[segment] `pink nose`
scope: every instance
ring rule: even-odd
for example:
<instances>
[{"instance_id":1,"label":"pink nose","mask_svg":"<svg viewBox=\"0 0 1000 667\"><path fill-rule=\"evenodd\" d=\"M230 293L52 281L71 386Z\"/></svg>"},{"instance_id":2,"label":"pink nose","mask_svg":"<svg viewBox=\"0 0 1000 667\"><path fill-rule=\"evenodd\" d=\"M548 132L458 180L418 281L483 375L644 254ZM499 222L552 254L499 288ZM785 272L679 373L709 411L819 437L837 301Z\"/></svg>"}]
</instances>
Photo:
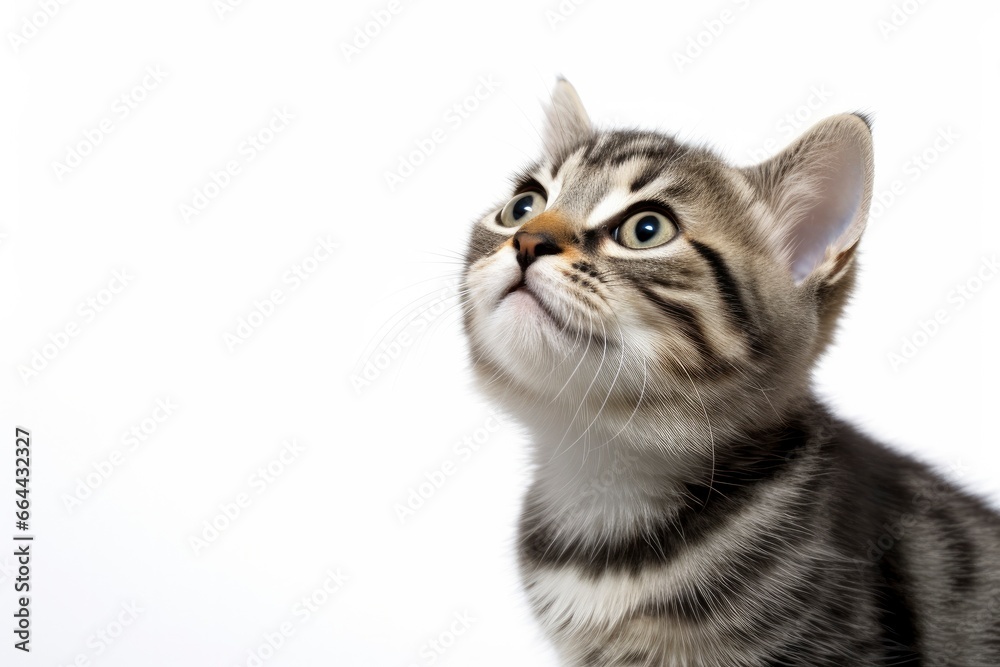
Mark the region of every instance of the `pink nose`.
<instances>
[{"instance_id":1,"label":"pink nose","mask_svg":"<svg viewBox=\"0 0 1000 667\"><path fill-rule=\"evenodd\" d=\"M543 233L521 231L516 232L513 238L513 246L517 253L517 260L523 271L537 258L546 255L552 255L561 253L562 249L550 235Z\"/></svg>"}]
</instances>

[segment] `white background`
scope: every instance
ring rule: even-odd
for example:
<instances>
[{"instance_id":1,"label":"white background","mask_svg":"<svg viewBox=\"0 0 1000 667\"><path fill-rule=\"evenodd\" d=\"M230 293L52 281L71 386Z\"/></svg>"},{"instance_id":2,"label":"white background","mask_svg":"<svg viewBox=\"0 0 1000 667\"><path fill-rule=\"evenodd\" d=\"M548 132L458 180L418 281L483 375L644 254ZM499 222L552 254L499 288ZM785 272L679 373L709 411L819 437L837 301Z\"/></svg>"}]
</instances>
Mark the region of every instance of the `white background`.
<instances>
[{"instance_id":1,"label":"white background","mask_svg":"<svg viewBox=\"0 0 1000 667\"><path fill-rule=\"evenodd\" d=\"M39 3L18 0L3 17L0 257L0 431L7 452L0 461L0 664L191 665L269 665L553 665L518 591L512 547L518 500L527 480L524 443L514 424L486 433L494 421L470 384L452 284L471 221L507 192L507 175L537 154L542 106L558 73L573 81L596 122L658 128L717 148L739 164L780 148L816 119L842 111L865 110L875 118L876 190L901 193L868 225L860 286L839 339L816 374L818 387L840 413L1000 502L996 333L1000 277L986 282L960 309L952 292L1000 250L997 215L997 56L995 12L984 2L907 4L894 15L894 2L615 2L474 4L448 0L402 1L386 26L350 57L343 50L387 3L247 2L223 13L209 0L157 4L102 0L63 4L47 19ZM14 425L32 430L32 653L13 650ZM276 288L285 300L232 351L225 338ZM252 503L197 552L190 540L243 492ZM439 127L441 143L395 188L385 178ZM339 570L348 580L304 621L294 606ZM304 449L263 489L250 479L293 439ZM181 214L232 159L241 169L195 216ZM249 160L246 140L268 126L276 108L295 117ZM443 474L445 481L409 516L399 514L413 488ZM361 388L351 380L393 343L400 351ZM285 623L295 631L273 655L262 639ZM919 351L895 369L888 355L917 336ZM333 257L310 264L318 237L340 244ZM283 277L303 262L316 270L297 288ZM947 319L930 337L920 336L921 323L941 310ZM116 625L123 603L143 609L123 630ZM478 431L483 447L469 456L455 445ZM178 406L161 424L150 420L160 399ZM122 435L144 425L150 433L131 451ZM72 151L89 153L68 173L58 167ZM118 293L103 292L122 269L131 279ZM165 72L160 82L141 90L147 67ZM934 163L914 173L913 157L927 151ZM86 144L105 118L112 126L93 147ZM86 300L107 302L92 318ZM135 106L122 117L123 93Z\"/></svg>"}]
</instances>

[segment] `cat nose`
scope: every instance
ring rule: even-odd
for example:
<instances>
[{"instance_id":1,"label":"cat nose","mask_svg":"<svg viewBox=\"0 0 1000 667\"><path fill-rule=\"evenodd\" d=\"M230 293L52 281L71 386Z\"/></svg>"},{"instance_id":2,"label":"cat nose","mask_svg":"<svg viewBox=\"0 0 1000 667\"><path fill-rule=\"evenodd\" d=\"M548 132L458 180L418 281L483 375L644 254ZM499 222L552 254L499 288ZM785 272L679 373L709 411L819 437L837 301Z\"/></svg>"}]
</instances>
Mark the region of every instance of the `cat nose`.
<instances>
[{"instance_id":1,"label":"cat nose","mask_svg":"<svg viewBox=\"0 0 1000 667\"><path fill-rule=\"evenodd\" d=\"M513 246L517 254L517 261L523 272L539 257L546 255L553 255L561 253L562 249L553 237L543 232L530 232L522 230L515 233L513 240Z\"/></svg>"}]
</instances>

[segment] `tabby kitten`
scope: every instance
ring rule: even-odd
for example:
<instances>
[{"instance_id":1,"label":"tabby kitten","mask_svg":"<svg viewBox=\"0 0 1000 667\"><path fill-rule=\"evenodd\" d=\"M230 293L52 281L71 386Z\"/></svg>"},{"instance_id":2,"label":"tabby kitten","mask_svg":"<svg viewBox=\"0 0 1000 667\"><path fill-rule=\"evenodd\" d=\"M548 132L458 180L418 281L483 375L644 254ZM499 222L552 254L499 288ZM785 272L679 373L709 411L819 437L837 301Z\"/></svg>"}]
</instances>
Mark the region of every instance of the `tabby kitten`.
<instances>
[{"instance_id":1,"label":"tabby kitten","mask_svg":"<svg viewBox=\"0 0 1000 667\"><path fill-rule=\"evenodd\" d=\"M855 253L871 200L873 161L869 125L861 115L839 115L818 123L784 152L757 166L737 169L710 152L649 131L595 131L572 86L560 80L546 115L543 158L517 176L508 202L490 210L473 228L464 275L464 323L475 370L483 389L526 427L533 441L534 481L524 502L518 543L523 583L535 614L567 666L1000 665L1000 515L914 460L891 450L829 414L811 390L810 371L828 344L855 279Z\"/></svg>"}]
</instances>

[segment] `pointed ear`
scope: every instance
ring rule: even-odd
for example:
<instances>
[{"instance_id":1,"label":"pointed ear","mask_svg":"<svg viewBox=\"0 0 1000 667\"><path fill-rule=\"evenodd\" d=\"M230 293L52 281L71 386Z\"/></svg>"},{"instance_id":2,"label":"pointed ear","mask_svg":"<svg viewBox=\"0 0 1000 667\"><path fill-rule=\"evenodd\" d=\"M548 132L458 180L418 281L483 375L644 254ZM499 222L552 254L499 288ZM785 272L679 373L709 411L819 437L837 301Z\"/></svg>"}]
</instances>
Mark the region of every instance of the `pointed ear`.
<instances>
[{"instance_id":1,"label":"pointed ear","mask_svg":"<svg viewBox=\"0 0 1000 667\"><path fill-rule=\"evenodd\" d=\"M551 157L561 157L572 150L592 133L592 125L576 91L567 80L560 78L557 82L549 105L546 111L545 124L543 135L545 149Z\"/></svg>"},{"instance_id":2,"label":"pointed ear","mask_svg":"<svg viewBox=\"0 0 1000 667\"><path fill-rule=\"evenodd\" d=\"M775 215L777 228L771 231L797 285L809 279L830 285L840 280L852 265L854 250L866 225L872 193L873 173L873 150L869 121L861 115L843 114L822 120L789 147L766 162L748 169L747 174L770 204Z\"/></svg>"}]
</instances>

